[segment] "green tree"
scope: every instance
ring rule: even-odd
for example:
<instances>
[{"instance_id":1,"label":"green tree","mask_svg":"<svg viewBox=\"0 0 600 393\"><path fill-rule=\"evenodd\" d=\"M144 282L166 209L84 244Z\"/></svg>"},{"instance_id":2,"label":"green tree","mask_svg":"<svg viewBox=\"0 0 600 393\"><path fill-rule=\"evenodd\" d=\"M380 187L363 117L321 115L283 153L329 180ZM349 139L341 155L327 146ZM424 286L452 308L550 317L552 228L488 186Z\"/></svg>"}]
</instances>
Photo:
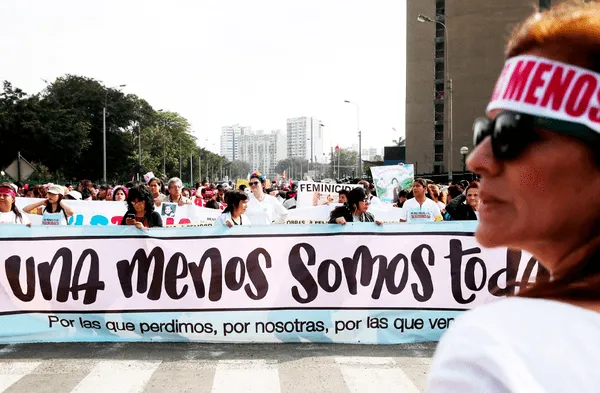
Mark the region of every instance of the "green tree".
<instances>
[{"instance_id":1,"label":"green tree","mask_svg":"<svg viewBox=\"0 0 600 393\"><path fill-rule=\"evenodd\" d=\"M278 173L283 173L283 171L286 171L286 175L289 180L289 178L297 180L303 178L304 174L308 172L309 163L307 159L294 157L296 158L289 158L279 161L274 169Z\"/></svg>"},{"instance_id":2,"label":"green tree","mask_svg":"<svg viewBox=\"0 0 600 393\"><path fill-rule=\"evenodd\" d=\"M232 179L242 178L245 179L251 171L251 166L248 162L239 160L233 160L229 165L229 172Z\"/></svg>"},{"instance_id":3,"label":"green tree","mask_svg":"<svg viewBox=\"0 0 600 393\"><path fill-rule=\"evenodd\" d=\"M356 177L356 172L358 161L358 154L356 151L348 149L340 148L341 149L335 150L330 160L330 171L329 173L333 178L340 179L347 177Z\"/></svg>"}]
</instances>

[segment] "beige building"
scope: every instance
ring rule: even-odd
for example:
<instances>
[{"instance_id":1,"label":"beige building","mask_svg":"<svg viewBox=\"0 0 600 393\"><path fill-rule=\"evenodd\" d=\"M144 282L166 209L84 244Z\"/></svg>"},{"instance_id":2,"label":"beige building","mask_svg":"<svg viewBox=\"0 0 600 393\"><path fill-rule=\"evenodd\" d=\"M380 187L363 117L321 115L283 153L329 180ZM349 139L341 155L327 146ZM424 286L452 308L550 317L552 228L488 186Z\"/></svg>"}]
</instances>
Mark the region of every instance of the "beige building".
<instances>
[{"instance_id":1,"label":"beige building","mask_svg":"<svg viewBox=\"0 0 600 393\"><path fill-rule=\"evenodd\" d=\"M472 150L472 125L475 118L483 115L494 85L504 64L503 54L506 41L513 27L534 11L534 2L525 0L407 0L406 140L407 162L415 164L417 174L446 174L451 167L453 173L463 172L463 158L459 151L463 145ZM450 161L449 106L446 71L452 80L453 102L453 125L452 166ZM444 27L440 23L420 22L416 19L419 13L445 24L447 29L447 47ZM540 0L541 5L548 4L551 0ZM552 4L562 2L553 0Z\"/></svg>"}]
</instances>

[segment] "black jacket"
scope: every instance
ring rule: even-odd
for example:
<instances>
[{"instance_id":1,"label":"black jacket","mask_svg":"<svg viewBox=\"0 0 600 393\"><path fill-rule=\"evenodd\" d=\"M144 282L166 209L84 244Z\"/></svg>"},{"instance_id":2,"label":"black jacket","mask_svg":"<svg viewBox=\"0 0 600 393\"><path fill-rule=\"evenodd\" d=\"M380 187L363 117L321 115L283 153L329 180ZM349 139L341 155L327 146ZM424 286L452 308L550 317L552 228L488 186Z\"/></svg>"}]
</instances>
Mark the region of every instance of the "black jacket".
<instances>
[{"instance_id":1,"label":"black jacket","mask_svg":"<svg viewBox=\"0 0 600 393\"><path fill-rule=\"evenodd\" d=\"M353 216L349 206L345 205L337 207L331 212L329 223L332 224L336 224L335 220L340 217L344 217L347 222L353 222ZM359 221L362 222L375 222L375 219L372 213L368 212L364 212L366 213L361 214Z\"/></svg>"},{"instance_id":2,"label":"black jacket","mask_svg":"<svg viewBox=\"0 0 600 393\"><path fill-rule=\"evenodd\" d=\"M449 202L446 207L446 213L450 216L452 220L477 220L477 216L474 211L470 205L463 203L466 201L466 197L463 193Z\"/></svg>"},{"instance_id":3,"label":"black jacket","mask_svg":"<svg viewBox=\"0 0 600 393\"><path fill-rule=\"evenodd\" d=\"M145 218L148 222L148 224L150 228L157 227L163 227L163 224L162 219L160 215L157 211L146 212ZM133 211L128 210L126 214L122 217L121 225L126 225L126 218L128 214L134 214L135 216L135 212Z\"/></svg>"}]
</instances>

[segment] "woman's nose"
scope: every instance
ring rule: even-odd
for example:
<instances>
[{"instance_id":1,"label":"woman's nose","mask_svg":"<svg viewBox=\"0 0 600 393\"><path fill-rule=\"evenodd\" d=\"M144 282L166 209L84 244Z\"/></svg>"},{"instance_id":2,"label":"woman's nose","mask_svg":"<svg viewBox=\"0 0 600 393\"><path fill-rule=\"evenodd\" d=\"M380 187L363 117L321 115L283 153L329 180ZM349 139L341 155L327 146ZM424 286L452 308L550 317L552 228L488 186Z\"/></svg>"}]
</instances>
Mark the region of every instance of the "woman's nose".
<instances>
[{"instance_id":1,"label":"woman's nose","mask_svg":"<svg viewBox=\"0 0 600 393\"><path fill-rule=\"evenodd\" d=\"M479 174L483 176L488 176L496 174L500 169L501 164L495 157L493 153L492 146L491 137L486 137L480 144L476 146L471 154L466 158L466 166L471 172Z\"/></svg>"}]
</instances>

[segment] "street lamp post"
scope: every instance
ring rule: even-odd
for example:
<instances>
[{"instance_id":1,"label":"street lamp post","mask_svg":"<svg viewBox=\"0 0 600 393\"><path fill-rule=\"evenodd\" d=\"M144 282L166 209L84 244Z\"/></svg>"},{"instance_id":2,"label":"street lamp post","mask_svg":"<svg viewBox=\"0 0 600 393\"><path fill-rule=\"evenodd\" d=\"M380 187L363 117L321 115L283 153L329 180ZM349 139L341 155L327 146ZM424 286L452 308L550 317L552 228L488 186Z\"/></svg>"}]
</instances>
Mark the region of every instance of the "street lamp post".
<instances>
[{"instance_id":1,"label":"street lamp post","mask_svg":"<svg viewBox=\"0 0 600 393\"><path fill-rule=\"evenodd\" d=\"M448 49L449 45L448 34L448 30L446 26L442 21L434 20L427 16L419 14L416 20L422 23L431 23L440 24L444 29L444 46L445 44L444 53L444 64L446 75L448 90L448 111L449 117L448 121L449 125L449 158L448 173L449 183L452 183L453 175L453 82L449 71L448 58Z\"/></svg>"},{"instance_id":2,"label":"street lamp post","mask_svg":"<svg viewBox=\"0 0 600 393\"><path fill-rule=\"evenodd\" d=\"M352 104L356 106L357 122L358 139L359 143L358 150L358 171L357 176L362 178L362 156L361 158L362 150L362 144L360 127L359 122L359 105L355 102L350 101L348 100L343 101L346 103Z\"/></svg>"},{"instance_id":3,"label":"street lamp post","mask_svg":"<svg viewBox=\"0 0 600 393\"><path fill-rule=\"evenodd\" d=\"M460 152L463 157L463 175L466 171L466 158L469 152L469 148L467 146L463 146L462 148L461 146Z\"/></svg>"},{"instance_id":4,"label":"street lamp post","mask_svg":"<svg viewBox=\"0 0 600 393\"><path fill-rule=\"evenodd\" d=\"M107 156L106 133L106 116L108 97L108 93L110 89L122 88L127 86L124 84L114 87L110 87L105 89L105 98L103 110L103 183L106 184L107 182Z\"/></svg>"}]
</instances>

